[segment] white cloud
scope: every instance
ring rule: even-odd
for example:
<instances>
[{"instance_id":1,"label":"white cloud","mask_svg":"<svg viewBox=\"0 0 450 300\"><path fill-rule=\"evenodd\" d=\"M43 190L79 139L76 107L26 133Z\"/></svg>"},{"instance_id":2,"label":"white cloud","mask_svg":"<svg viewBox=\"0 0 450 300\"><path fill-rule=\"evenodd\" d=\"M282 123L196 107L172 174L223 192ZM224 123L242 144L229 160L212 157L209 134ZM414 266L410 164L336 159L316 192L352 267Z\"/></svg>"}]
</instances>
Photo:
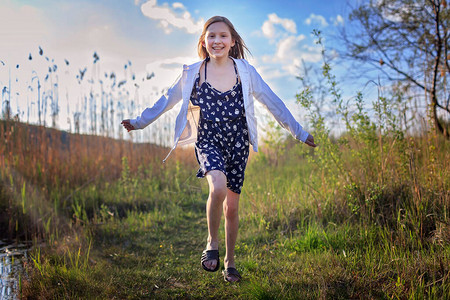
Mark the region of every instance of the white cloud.
<instances>
[{"instance_id":1,"label":"white cloud","mask_svg":"<svg viewBox=\"0 0 450 300\"><path fill-rule=\"evenodd\" d=\"M303 34L297 35L297 27L295 22L290 19L283 19L273 13L268 15L268 19L262 25L261 30L264 36L269 39L269 43L276 45L273 54L261 56L262 61L271 71L266 74L269 79L273 78L290 77L298 75L299 71L299 67L303 61L310 63L314 63L320 61L321 57L321 49L315 45L310 45L311 41ZM318 16L313 15L311 21L319 19ZM281 25L277 29L275 25ZM325 19L322 21L326 23Z\"/></svg>"},{"instance_id":2,"label":"white cloud","mask_svg":"<svg viewBox=\"0 0 450 300\"><path fill-rule=\"evenodd\" d=\"M388 20L397 23L402 22L402 15L410 13L415 9L419 10L423 8L417 3L412 3L408 5L403 5L399 3L392 1L387 1L379 0L371 4L372 6L378 8L376 9L381 9L382 16Z\"/></svg>"},{"instance_id":3,"label":"white cloud","mask_svg":"<svg viewBox=\"0 0 450 300\"><path fill-rule=\"evenodd\" d=\"M269 64L273 62L273 57L271 56L263 56L262 59L262 64L260 65L253 64L257 69L260 74L264 80L268 81L282 77L285 75L278 66Z\"/></svg>"},{"instance_id":4,"label":"white cloud","mask_svg":"<svg viewBox=\"0 0 450 300\"><path fill-rule=\"evenodd\" d=\"M184 57L176 57L156 60L150 63L146 64L145 70L146 69L147 74L154 73L155 77L147 83L147 87L143 86L142 93L144 95L152 95L151 99L148 101L153 102L158 99L151 94L154 89L159 94L161 90L170 87L181 73L183 64L190 64L198 61L198 58L194 56L186 56Z\"/></svg>"},{"instance_id":5,"label":"white cloud","mask_svg":"<svg viewBox=\"0 0 450 300\"><path fill-rule=\"evenodd\" d=\"M328 24L326 20L323 16L319 15L315 15L314 13L310 13L312 14L305 20L305 24L308 25L318 25L324 27L328 26Z\"/></svg>"},{"instance_id":6,"label":"white cloud","mask_svg":"<svg viewBox=\"0 0 450 300\"><path fill-rule=\"evenodd\" d=\"M158 20L160 25L164 30L167 35L175 28L183 29L191 34L195 34L201 32L204 21L201 17L198 21L194 20L191 15L186 9L182 3L177 2L172 4L173 9L166 3L159 6L157 3L157 0L150 0L145 3L141 5L141 10L143 14L147 17L151 19ZM182 10L181 16L172 9Z\"/></svg>"},{"instance_id":7,"label":"white cloud","mask_svg":"<svg viewBox=\"0 0 450 300\"><path fill-rule=\"evenodd\" d=\"M335 18L331 17L330 19L334 26L344 25L344 20L342 16L341 15L337 15Z\"/></svg>"},{"instance_id":8,"label":"white cloud","mask_svg":"<svg viewBox=\"0 0 450 300\"><path fill-rule=\"evenodd\" d=\"M174 2L172 5L172 7L176 9L177 8L185 9L184 5L182 3L178 2Z\"/></svg>"},{"instance_id":9,"label":"white cloud","mask_svg":"<svg viewBox=\"0 0 450 300\"><path fill-rule=\"evenodd\" d=\"M274 38L275 36L276 30L274 25L280 25L287 31L291 33L296 34L297 30L296 28L296 24L293 20L285 18L282 18L278 17L276 13L273 13L268 15L268 20L265 21L262 26L261 29L264 35L265 36L269 38Z\"/></svg>"},{"instance_id":10,"label":"white cloud","mask_svg":"<svg viewBox=\"0 0 450 300\"><path fill-rule=\"evenodd\" d=\"M302 61L309 63L315 63L320 61L322 57L321 54L321 47L308 45L305 36L301 34L297 36L292 35L280 40L277 44L275 55L266 55L262 57L262 61L266 64L274 64L276 68L285 71L283 72L277 72L270 75L270 78L275 77L281 77L286 76L290 77L298 75Z\"/></svg>"},{"instance_id":11,"label":"white cloud","mask_svg":"<svg viewBox=\"0 0 450 300\"><path fill-rule=\"evenodd\" d=\"M300 35L298 36L290 36L284 39L283 39L278 43L277 48L276 56L281 59L286 59L293 54L294 50L299 48L300 43L305 39L305 35Z\"/></svg>"}]
</instances>

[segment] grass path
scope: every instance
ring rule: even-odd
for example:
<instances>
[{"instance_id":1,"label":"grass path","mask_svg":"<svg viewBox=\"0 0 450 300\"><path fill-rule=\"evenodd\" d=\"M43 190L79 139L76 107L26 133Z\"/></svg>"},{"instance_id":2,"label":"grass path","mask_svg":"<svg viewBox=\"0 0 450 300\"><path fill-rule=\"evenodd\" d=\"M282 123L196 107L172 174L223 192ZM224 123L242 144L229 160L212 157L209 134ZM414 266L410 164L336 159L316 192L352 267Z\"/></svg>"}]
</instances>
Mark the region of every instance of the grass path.
<instances>
[{"instance_id":1,"label":"grass path","mask_svg":"<svg viewBox=\"0 0 450 300\"><path fill-rule=\"evenodd\" d=\"M38 290L41 297L54 298L143 299L147 298L218 299L238 298L243 299L384 299L394 297L419 299L431 292L436 296L450 295L449 281L450 249L435 247L406 249L390 245L381 228L331 224L324 227L311 222L288 233L269 226L257 228L243 212L236 251L238 269L243 276L243 281L237 285L224 282L221 272L211 273L201 270L200 256L205 244L207 230L204 209L204 194L194 193L168 208L153 209L148 211L130 210L121 218L111 218L101 224L89 226L91 249L88 256L85 246L81 252L66 250L64 257L74 257L70 260L64 260L53 251L46 256L46 261L41 263L45 270L41 275L37 274L25 291L32 292ZM224 252L222 239L220 253L223 259ZM220 230L223 238L223 224Z\"/></svg>"}]
</instances>

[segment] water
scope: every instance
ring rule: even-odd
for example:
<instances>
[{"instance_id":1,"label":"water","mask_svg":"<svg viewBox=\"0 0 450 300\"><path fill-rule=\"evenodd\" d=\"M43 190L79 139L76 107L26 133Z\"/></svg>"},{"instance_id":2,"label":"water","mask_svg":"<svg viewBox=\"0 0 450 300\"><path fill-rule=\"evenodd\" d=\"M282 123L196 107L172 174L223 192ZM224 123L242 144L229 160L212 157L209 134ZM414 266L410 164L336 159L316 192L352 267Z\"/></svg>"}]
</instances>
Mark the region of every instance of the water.
<instances>
[{"instance_id":1,"label":"water","mask_svg":"<svg viewBox=\"0 0 450 300\"><path fill-rule=\"evenodd\" d=\"M0 240L0 274L1 278L0 285L0 300L4 300L19 299L19 294L18 296L20 281L20 276L23 276L23 264L27 259L28 250L30 245L28 245L21 243L16 243L10 244Z\"/></svg>"}]
</instances>

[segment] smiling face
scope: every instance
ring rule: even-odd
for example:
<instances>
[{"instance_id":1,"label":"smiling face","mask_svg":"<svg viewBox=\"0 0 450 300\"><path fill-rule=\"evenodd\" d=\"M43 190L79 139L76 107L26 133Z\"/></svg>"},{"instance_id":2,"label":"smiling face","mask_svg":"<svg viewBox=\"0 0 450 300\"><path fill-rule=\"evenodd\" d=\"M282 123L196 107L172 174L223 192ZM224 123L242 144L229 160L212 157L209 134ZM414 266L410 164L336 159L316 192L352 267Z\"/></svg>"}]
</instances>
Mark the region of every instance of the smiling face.
<instances>
[{"instance_id":1,"label":"smiling face","mask_svg":"<svg viewBox=\"0 0 450 300\"><path fill-rule=\"evenodd\" d=\"M232 37L229 27L223 22L217 22L208 26L205 36L204 40L202 43L203 47L205 47L210 57L214 59L218 59L225 58L229 56L230 49L235 45L235 41Z\"/></svg>"}]
</instances>

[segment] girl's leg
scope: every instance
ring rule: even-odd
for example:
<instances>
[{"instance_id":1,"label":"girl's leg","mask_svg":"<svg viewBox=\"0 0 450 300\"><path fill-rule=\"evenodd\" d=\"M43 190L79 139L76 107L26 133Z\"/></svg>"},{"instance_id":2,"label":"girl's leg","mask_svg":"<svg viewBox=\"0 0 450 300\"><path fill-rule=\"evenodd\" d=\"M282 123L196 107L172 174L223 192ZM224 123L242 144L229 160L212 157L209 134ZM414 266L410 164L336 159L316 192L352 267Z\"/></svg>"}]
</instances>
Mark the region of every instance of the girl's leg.
<instances>
[{"instance_id":1,"label":"girl's leg","mask_svg":"<svg viewBox=\"0 0 450 300\"><path fill-rule=\"evenodd\" d=\"M212 170L207 173L206 176L209 186L209 195L206 207L208 230L208 238L207 243L206 250L218 250L218 235L219 227L221 219L222 211L222 204L227 194L226 178L225 174L221 171L217 170ZM204 263L205 267L213 270L217 265L217 260L211 260Z\"/></svg>"},{"instance_id":2,"label":"girl's leg","mask_svg":"<svg viewBox=\"0 0 450 300\"><path fill-rule=\"evenodd\" d=\"M225 269L229 267L235 268L235 264L234 255L235 247L238 231L239 218L238 214L239 202L239 194L235 193L228 189L226 199L223 203L223 209L225 217L225 225L226 247L226 253L224 261L224 265ZM229 281L236 281L240 279L235 276L231 275L228 278Z\"/></svg>"}]
</instances>

